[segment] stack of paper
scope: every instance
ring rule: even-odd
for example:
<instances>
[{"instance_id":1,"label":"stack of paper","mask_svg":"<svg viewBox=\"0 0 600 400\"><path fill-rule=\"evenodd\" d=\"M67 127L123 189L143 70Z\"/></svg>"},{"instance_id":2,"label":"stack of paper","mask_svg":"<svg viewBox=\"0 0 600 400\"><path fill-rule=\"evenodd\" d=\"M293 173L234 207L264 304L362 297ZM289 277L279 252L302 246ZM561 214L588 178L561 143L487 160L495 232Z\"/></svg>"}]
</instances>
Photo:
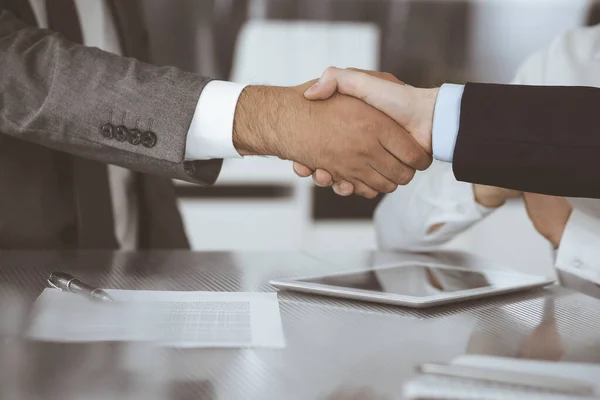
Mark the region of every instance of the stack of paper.
<instances>
[{"instance_id":1,"label":"stack of paper","mask_svg":"<svg viewBox=\"0 0 600 400\"><path fill-rule=\"evenodd\" d=\"M419 399L488 400L519 400L523 399L542 400L591 400L600 398L600 365L573 363L541 361L483 356L460 356L450 364L454 365L492 369L498 371L505 371L545 376L549 379L556 378L566 378L576 380L591 387L594 393L589 395L575 395L563 394L548 390L544 390L521 386L501 384L451 377L428 375L420 375L404 386L404 397L413 400Z\"/></svg>"}]
</instances>

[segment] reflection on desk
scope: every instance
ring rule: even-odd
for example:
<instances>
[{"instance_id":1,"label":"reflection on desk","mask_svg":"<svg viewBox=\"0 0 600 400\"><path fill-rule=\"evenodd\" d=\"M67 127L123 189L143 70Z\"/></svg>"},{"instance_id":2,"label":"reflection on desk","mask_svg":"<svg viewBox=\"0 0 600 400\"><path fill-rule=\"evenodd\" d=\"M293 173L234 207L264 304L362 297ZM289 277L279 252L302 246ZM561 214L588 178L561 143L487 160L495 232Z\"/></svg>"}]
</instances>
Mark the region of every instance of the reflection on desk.
<instances>
[{"instance_id":1,"label":"reflection on desk","mask_svg":"<svg viewBox=\"0 0 600 400\"><path fill-rule=\"evenodd\" d=\"M78 252L0 252L0 322L15 321L10 324L0 323L0 397L9 399L9 394L24 387L31 394L62 400L61 391L70 390L75 396L85 384L100 396L105 388L116 398L153 399L165 393L168 399L213 399L217 400L262 399L311 400L335 395L348 397L364 388L369 388L382 398L397 399L417 365L427 362L447 362L462 354L510 355L514 357L600 363L600 301L560 287L420 310L303 295L299 293L279 293L279 302L287 346L284 350L252 349L219 350L204 349L155 353L135 348L124 356L126 343L67 344L35 343L20 340L20 333L26 329L31 304L40 293L50 271L61 270L107 288L132 289L236 291L274 291L266 282L273 279L334 273L350 269L365 270L381 260L394 265L413 256L377 253L350 255L308 255L300 252L258 253L196 253L174 251L137 253ZM156 389L145 391L143 387L127 392L126 386L140 387L136 382L148 381L151 376ZM15 299L11 291L24 295L24 300L11 307L6 299Z\"/></svg>"},{"instance_id":2,"label":"reflection on desk","mask_svg":"<svg viewBox=\"0 0 600 400\"><path fill-rule=\"evenodd\" d=\"M485 273L464 269L439 268L421 265L411 265L409 266L393 267L361 272L313 278L306 279L303 281L328 285L410 296L423 297L444 292L453 292L486 287L492 285Z\"/></svg>"}]
</instances>

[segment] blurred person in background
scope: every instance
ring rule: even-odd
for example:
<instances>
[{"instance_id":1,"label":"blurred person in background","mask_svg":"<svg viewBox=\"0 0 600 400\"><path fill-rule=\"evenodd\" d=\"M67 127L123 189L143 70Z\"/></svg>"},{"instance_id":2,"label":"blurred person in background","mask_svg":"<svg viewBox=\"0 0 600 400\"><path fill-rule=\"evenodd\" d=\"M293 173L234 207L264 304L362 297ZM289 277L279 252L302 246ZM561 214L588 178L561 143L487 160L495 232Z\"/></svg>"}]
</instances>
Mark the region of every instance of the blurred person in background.
<instances>
[{"instance_id":1,"label":"blurred person in background","mask_svg":"<svg viewBox=\"0 0 600 400\"><path fill-rule=\"evenodd\" d=\"M411 180L416 170L428 168L432 159L407 132L387 116L358 100L341 94L316 107L302 96L310 84L293 87L258 87L213 80L172 67L157 67L149 64L146 29L137 0L0 0L0 209L0 249L107 249L184 248L188 247L170 179L180 179L203 185L213 185L219 174L223 158L235 158L247 155L271 155L326 169L339 179L351 180L359 194L369 186L388 193ZM85 47L82 43L104 49Z\"/></svg>"},{"instance_id":2,"label":"blurred person in background","mask_svg":"<svg viewBox=\"0 0 600 400\"><path fill-rule=\"evenodd\" d=\"M436 161L431 169L418 176L413 184L384 198L374 215L379 246L384 249L427 251L436 249L461 234L468 234L470 228L484 219L512 198L521 197L528 216L537 232L547 240L550 249L555 252L555 267L600 286L600 200L568 198L521 192L500 188L460 182L455 179L451 164ZM522 65L517 74L514 83L525 85L584 86L600 87L600 73L597 66L600 61L600 25L572 30L556 39L550 48L533 55ZM489 238L501 243L502 237Z\"/></svg>"}]
</instances>

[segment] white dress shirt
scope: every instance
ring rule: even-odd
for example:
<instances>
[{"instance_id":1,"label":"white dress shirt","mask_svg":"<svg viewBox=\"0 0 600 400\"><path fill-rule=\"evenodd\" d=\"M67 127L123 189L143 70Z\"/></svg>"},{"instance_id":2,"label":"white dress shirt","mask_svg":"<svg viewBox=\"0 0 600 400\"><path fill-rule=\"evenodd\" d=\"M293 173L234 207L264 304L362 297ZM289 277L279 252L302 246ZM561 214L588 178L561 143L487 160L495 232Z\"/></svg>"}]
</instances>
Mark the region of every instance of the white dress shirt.
<instances>
[{"instance_id":1,"label":"white dress shirt","mask_svg":"<svg viewBox=\"0 0 600 400\"><path fill-rule=\"evenodd\" d=\"M228 82L212 81L204 89L199 99L187 137L185 159L190 160L202 160L240 157L233 145L233 122L238 99L245 86ZM133 172L120 167L109 165L109 182L111 193L116 238L122 250L135 250L138 245L138 198L133 183ZM114 21L107 4L104 0L75 0L81 22L84 44L117 54L123 54ZM44 0L29 0L40 27L48 27L48 22Z\"/></svg>"},{"instance_id":2,"label":"white dress shirt","mask_svg":"<svg viewBox=\"0 0 600 400\"><path fill-rule=\"evenodd\" d=\"M459 85L443 85L436 104L434 117L433 146L435 158L444 162L436 161L431 169L418 175L416 180L385 198L376 211L375 220L379 245L386 249L431 250L470 230L476 224L495 211L484 207L475 202L472 184L456 181L450 165L458 132L458 123L463 88ZM536 85L591 86L600 87L600 26L576 29L561 36L549 48L530 57L518 71L515 83ZM559 248L554 255L555 267L600 285L600 200L590 199L568 199L574 209L567 223ZM488 237L489 241L502 241L498 232L495 237ZM435 225L442 227L433 233L429 231ZM515 220L515 226L524 226L521 222ZM526 214L522 212L522 218L526 218Z\"/></svg>"}]
</instances>

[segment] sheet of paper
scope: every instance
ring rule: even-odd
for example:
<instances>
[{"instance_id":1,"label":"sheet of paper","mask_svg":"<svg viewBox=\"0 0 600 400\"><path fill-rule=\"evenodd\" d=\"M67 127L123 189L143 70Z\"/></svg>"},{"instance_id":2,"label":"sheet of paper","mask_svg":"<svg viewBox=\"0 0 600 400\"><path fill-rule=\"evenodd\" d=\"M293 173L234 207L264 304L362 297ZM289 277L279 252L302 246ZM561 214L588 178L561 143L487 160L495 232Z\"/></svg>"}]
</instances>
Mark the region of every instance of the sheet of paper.
<instances>
[{"instance_id":1,"label":"sheet of paper","mask_svg":"<svg viewBox=\"0 0 600 400\"><path fill-rule=\"evenodd\" d=\"M499 384L494 384L447 377L422 375L418 376L406 384L404 388L404 394L407 399L426 399L503 400L519 400L525 398L533 400L589 400L598 399L600 395L600 385L597 378L600 374L600 365L575 363L542 361L485 356L467 355L454 359L452 364L474 367L484 367L515 372L529 373L575 379L592 385L595 389L595 395L590 397L567 395L538 390Z\"/></svg>"},{"instance_id":2,"label":"sheet of paper","mask_svg":"<svg viewBox=\"0 0 600 400\"><path fill-rule=\"evenodd\" d=\"M284 348L285 343L277 297L276 293L179 292L175 291L106 291L115 299L113 303L92 302L84 297L47 288L36 300L33 318L28 334L31 339L56 342L131 341L151 341L174 347L245 348L253 347Z\"/></svg>"},{"instance_id":3,"label":"sheet of paper","mask_svg":"<svg viewBox=\"0 0 600 400\"><path fill-rule=\"evenodd\" d=\"M589 384L595 387L595 391L600 395L600 383L597 378L600 377L600 365L583 363L545 361L522 359L517 359L505 357L482 356L478 355L464 355L453 360L452 364L493 369L536 374L540 374L562 378L576 379Z\"/></svg>"}]
</instances>

